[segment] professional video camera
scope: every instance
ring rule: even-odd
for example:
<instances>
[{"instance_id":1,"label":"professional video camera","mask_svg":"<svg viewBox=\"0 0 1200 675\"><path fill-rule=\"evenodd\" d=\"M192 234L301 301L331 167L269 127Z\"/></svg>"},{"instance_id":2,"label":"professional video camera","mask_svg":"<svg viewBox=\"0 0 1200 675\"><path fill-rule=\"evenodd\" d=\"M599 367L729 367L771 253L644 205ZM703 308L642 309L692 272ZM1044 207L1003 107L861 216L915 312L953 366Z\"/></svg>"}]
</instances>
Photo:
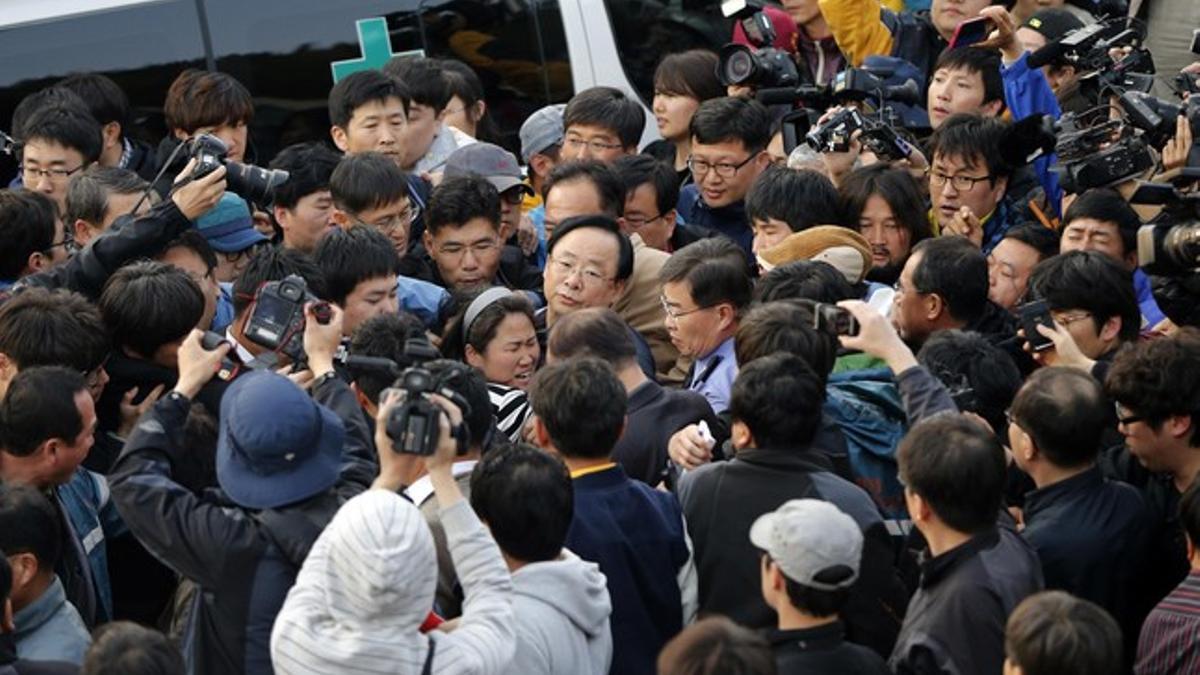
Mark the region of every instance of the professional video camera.
<instances>
[{"instance_id":1,"label":"professional video camera","mask_svg":"<svg viewBox=\"0 0 1200 675\"><path fill-rule=\"evenodd\" d=\"M246 324L244 334L246 338L270 350L290 357L294 363L302 363L305 359L303 336L305 325L304 307L308 303L314 303L313 311L319 323L325 324L332 318L332 312L328 303L320 300L310 293L303 278L296 275L290 275L282 280L269 282L262 285L256 294L252 313Z\"/></svg>"},{"instance_id":2,"label":"professional video camera","mask_svg":"<svg viewBox=\"0 0 1200 675\"><path fill-rule=\"evenodd\" d=\"M1058 135L1055 151L1058 163L1051 169L1058 175L1061 186L1068 192L1079 193L1092 188L1108 186L1133 177L1153 167L1156 161L1145 139L1134 133L1134 128L1119 119L1109 119L1109 108L1102 107L1080 113L1070 113L1062 116L1054 128Z\"/></svg>"},{"instance_id":3,"label":"professional video camera","mask_svg":"<svg viewBox=\"0 0 1200 675\"><path fill-rule=\"evenodd\" d=\"M1138 230L1138 252L1139 266L1149 274L1174 277L1200 272L1200 192L1184 192L1176 184L1142 182L1130 199L1130 203L1160 205L1164 208L1161 213ZM1195 183L1200 177L1200 168L1184 168L1177 177L1175 182L1185 184Z\"/></svg>"},{"instance_id":4,"label":"professional video camera","mask_svg":"<svg viewBox=\"0 0 1200 675\"><path fill-rule=\"evenodd\" d=\"M902 121L888 103L917 103L921 93L915 81L910 79L901 85L885 85L883 78L891 74L858 68L848 68L837 75L833 83L821 91L819 96L808 98L810 102L815 99L826 105L852 103L862 107L846 107L824 122L813 126L823 113L825 106L805 108L787 115L783 120L785 151L789 153L802 138L817 152L843 152L847 150L853 133L862 129L860 140L867 149L885 160L899 160L909 156L913 147L895 129L904 127ZM796 92L784 91L790 98Z\"/></svg>"},{"instance_id":5,"label":"professional video camera","mask_svg":"<svg viewBox=\"0 0 1200 675\"><path fill-rule=\"evenodd\" d=\"M226 159L228 149L224 142L215 136L208 134L201 134L188 141L187 151L197 161L189 180L200 179L223 165L227 170L226 180L228 188L249 201L261 204L270 204L273 191L287 180L289 175L287 171L266 169L250 164L243 164Z\"/></svg>"},{"instance_id":6,"label":"professional video camera","mask_svg":"<svg viewBox=\"0 0 1200 675\"><path fill-rule=\"evenodd\" d=\"M459 369L451 368L435 376L423 365L441 356L426 340L418 338L404 343L404 357L414 364L403 370L391 388L403 390L404 400L391 409L385 429L396 453L426 456L438 451L438 421L443 413L442 408L430 400L430 394L439 394L452 401L462 412L463 420L470 415L470 404L449 385L459 377L464 377L466 365ZM458 444L458 455L467 454L469 440L466 422L450 430Z\"/></svg>"},{"instance_id":7,"label":"professional video camera","mask_svg":"<svg viewBox=\"0 0 1200 675\"><path fill-rule=\"evenodd\" d=\"M1030 68L1038 68L1049 64L1070 65L1080 74L1079 85L1082 93L1092 101L1100 102L1111 90L1118 94L1130 90L1146 92L1152 87L1155 68L1152 56L1142 45L1145 35L1143 26L1135 20L1119 17L1081 27L1031 53L1027 60ZM1115 63L1110 53L1114 48L1131 48L1130 52Z\"/></svg>"},{"instance_id":8,"label":"professional video camera","mask_svg":"<svg viewBox=\"0 0 1200 675\"><path fill-rule=\"evenodd\" d=\"M1184 104L1178 104L1140 92L1131 91L1123 94L1118 98L1118 103L1130 124L1143 131L1143 135L1154 148L1161 148L1175 136L1178 116L1185 116L1189 123L1194 139L1200 139L1200 96L1192 96ZM1187 165L1200 167L1200 143L1194 141L1188 157Z\"/></svg>"}]
</instances>

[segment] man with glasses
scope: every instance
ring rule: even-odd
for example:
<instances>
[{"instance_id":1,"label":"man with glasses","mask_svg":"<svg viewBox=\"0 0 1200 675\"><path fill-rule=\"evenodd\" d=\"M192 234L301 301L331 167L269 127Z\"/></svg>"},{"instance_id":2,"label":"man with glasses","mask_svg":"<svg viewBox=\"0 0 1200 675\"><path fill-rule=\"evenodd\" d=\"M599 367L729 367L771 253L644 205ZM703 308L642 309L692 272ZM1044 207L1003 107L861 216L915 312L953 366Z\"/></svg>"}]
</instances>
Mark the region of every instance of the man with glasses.
<instances>
[{"instance_id":1,"label":"man with glasses","mask_svg":"<svg viewBox=\"0 0 1200 675\"><path fill-rule=\"evenodd\" d=\"M101 127L87 110L68 105L42 108L33 113L17 132L22 143L20 172L24 189L43 193L53 200L60 214L64 212L68 185L71 177L97 161L102 149Z\"/></svg>"},{"instance_id":2,"label":"man with glasses","mask_svg":"<svg viewBox=\"0 0 1200 675\"><path fill-rule=\"evenodd\" d=\"M448 296L446 290L415 277L423 266L420 259L410 251L410 236L414 222L420 217L421 209L409 190L408 178L396 163L381 153L366 152L345 156L331 175L329 185L334 206L333 221L344 230L360 224L385 234L402 260L397 276L397 292L401 309L416 315L429 326L436 321L439 309Z\"/></svg>"},{"instance_id":3,"label":"man with glasses","mask_svg":"<svg viewBox=\"0 0 1200 675\"><path fill-rule=\"evenodd\" d=\"M917 244L907 261L895 286L891 319L899 334L914 351L918 350L935 331L953 329L976 330L984 334L994 343L1012 338L1016 329L1010 324L1002 327L999 333L991 334L984 327L978 325L987 312L988 274L986 258L974 245L959 237L943 237L925 240Z\"/></svg>"},{"instance_id":4,"label":"man with glasses","mask_svg":"<svg viewBox=\"0 0 1200 675\"><path fill-rule=\"evenodd\" d=\"M66 233L52 200L40 192L0 189L0 240L3 244L0 248L0 291L9 288L20 278L49 269L66 261L73 248L73 242Z\"/></svg>"},{"instance_id":5,"label":"man with glasses","mask_svg":"<svg viewBox=\"0 0 1200 675\"><path fill-rule=\"evenodd\" d=\"M245 200L236 194L226 192L215 207L196 220L196 228L205 238L210 247L216 252L218 262L215 273L218 282L231 283L239 276L250 260L269 240L255 228L249 206Z\"/></svg>"},{"instance_id":6,"label":"man with glasses","mask_svg":"<svg viewBox=\"0 0 1200 675\"><path fill-rule=\"evenodd\" d=\"M672 342L682 355L695 360L685 383L686 388L703 395L718 415L729 408L731 390L738 371L733 338L743 309L751 303L752 287L744 255L738 247L727 239L718 237L698 242L671 257L661 270L662 302L666 317L665 324Z\"/></svg>"},{"instance_id":7,"label":"man with glasses","mask_svg":"<svg viewBox=\"0 0 1200 675\"><path fill-rule=\"evenodd\" d=\"M932 206L930 221L936 235L962 235L987 254L997 246L1010 226L1015 211L1004 197L1012 170L1000 156L1005 124L997 120L966 113L949 116L935 132L930 140L932 162L929 171L929 187Z\"/></svg>"},{"instance_id":8,"label":"man with glasses","mask_svg":"<svg viewBox=\"0 0 1200 675\"><path fill-rule=\"evenodd\" d=\"M766 109L756 101L732 97L707 100L700 105L691 122L690 130L692 151L688 163L694 182L681 190L678 206L680 217L689 224L712 229L734 240L749 254L751 250L753 234L744 206L744 199L754 181L772 162L765 151L770 139L770 120Z\"/></svg>"},{"instance_id":9,"label":"man with glasses","mask_svg":"<svg viewBox=\"0 0 1200 675\"><path fill-rule=\"evenodd\" d=\"M614 166L625 187L625 206L622 230L630 237L636 234L648 247L671 253L702 239L717 235L715 231L678 221L676 208L679 194L679 177L670 167L647 155L634 155L619 158Z\"/></svg>"},{"instance_id":10,"label":"man with glasses","mask_svg":"<svg viewBox=\"0 0 1200 675\"><path fill-rule=\"evenodd\" d=\"M635 154L644 126L645 114L640 104L615 88L602 86L590 88L576 94L568 103L563 115L564 138L560 156L562 161L584 160L591 159L610 164L622 156Z\"/></svg>"}]
</instances>

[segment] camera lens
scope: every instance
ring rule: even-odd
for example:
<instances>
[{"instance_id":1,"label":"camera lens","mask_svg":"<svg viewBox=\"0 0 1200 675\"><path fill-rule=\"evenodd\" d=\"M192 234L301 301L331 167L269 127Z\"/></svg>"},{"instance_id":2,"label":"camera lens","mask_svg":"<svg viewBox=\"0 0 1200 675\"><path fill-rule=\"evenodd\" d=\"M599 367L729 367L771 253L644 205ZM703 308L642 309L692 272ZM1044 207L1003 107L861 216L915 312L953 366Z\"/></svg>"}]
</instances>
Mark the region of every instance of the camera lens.
<instances>
[{"instance_id":1,"label":"camera lens","mask_svg":"<svg viewBox=\"0 0 1200 675\"><path fill-rule=\"evenodd\" d=\"M757 69L756 58L752 51L744 45L730 44L722 49L718 66L718 78L725 86L744 84L753 78Z\"/></svg>"},{"instance_id":2,"label":"camera lens","mask_svg":"<svg viewBox=\"0 0 1200 675\"><path fill-rule=\"evenodd\" d=\"M226 161L228 186L230 190L240 195L249 201L261 204L271 203L274 189L286 182L289 176L288 171L265 169L257 166Z\"/></svg>"}]
</instances>

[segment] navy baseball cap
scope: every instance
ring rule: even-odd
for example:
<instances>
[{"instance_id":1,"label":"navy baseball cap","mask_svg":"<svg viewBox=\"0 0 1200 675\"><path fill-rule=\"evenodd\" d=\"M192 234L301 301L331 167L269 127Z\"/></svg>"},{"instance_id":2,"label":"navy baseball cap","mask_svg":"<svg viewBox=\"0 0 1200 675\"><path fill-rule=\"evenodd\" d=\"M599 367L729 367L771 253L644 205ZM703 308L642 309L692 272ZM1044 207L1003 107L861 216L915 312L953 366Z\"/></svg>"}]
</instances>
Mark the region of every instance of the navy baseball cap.
<instances>
[{"instance_id":1,"label":"navy baseball cap","mask_svg":"<svg viewBox=\"0 0 1200 675\"><path fill-rule=\"evenodd\" d=\"M309 395L285 377L268 371L254 371L237 378L227 390L220 403L220 425L217 449L217 480L222 490L237 504L250 509L268 509L298 502L324 492L335 485L339 474L345 433L342 421L330 410L312 400Z\"/></svg>"}]
</instances>

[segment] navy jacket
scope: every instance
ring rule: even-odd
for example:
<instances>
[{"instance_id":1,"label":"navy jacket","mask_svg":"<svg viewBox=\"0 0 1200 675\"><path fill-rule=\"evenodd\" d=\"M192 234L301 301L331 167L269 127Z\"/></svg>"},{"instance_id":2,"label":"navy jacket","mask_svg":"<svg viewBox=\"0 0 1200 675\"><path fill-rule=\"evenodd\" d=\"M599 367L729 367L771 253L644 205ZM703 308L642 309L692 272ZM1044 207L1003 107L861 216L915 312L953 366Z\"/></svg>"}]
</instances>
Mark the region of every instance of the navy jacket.
<instances>
[{"instance_id":1,"label":"navy jacket","mask_svg":"<svg viewBox=\"0 0 1200 675\"><path fill-rule=\"evenodd\" d=\"M751 251L753 234L743 201L719 208L711 208L704 202L696 185L691 183L681 189L677 207L679 217L690 226L712 230L729 238L738 243L752 260L753 258Z\"/></svg>"},{"instance_id":2,"label":"navy jacket","mask_svg":"<svg viewBox=\"0 0 1200 675\"><path fill-rule=\"evenodd\" d=\"M113 468L111 478L113 498L131 530L150 551L181 575L198 583L183 640L184 657L190 674L272 674L269 650L270 633L277 614L312 543L345 500L368 488L376 473L367 423L348 385L334 377L319 384L313 394L315 400L335 411L347 427L341 473L336 488L299 503L267 511L251 511L236 505L216 489L198 496L177 482L172 473L182 458L182 433L190 404L174 397L163 397L142 419Z\"/></svg>"},{"instance_id":3,"label":"navy jacket","mask_svg":"<svg viewBox=\"0 0 1200 675\"><path fill-rule=\"evenodd\" d=\"M830 624L807 629L784 630L772 629L765 633L775 658L778 672L783 675L828 673L842 675L891 675L882 657L865 647L845 642L845 626L840 620Z\"/></svg>"},{"instance_id":4,"label":"navy jacket","mask_svg":"<svg viewBox=\"0 0 1200 675\"><path fill-rule=\"evenodd\" d=\"M658 653L666 642L682 629L682 602L677 576L689 557L680 507L673 496L628 478L620 466L582 475L574 480L574 514L565 545L583 559L597 563L605 576L613 608L611 619L613 654L610 672L614 674L653 674Z\"/></svg>"},{"instance_id":5,"label":"navy jacket","mask_svg":"<svg viewBox=\"0 0 1200 675\"><path fill-rule=\"evenodd\" d=\"M665 477L668 461L667 448L671 435L690 424L706 421L711 428L719 423L706 399L696 392L666 389L652 381L648 380L629 394L626 428L611 454L629 476L656 487Z\"/></svg>"},{"instance_id":6,"label":"navy jacket","mask_svg":"<svg viewBox=\"0 0 1200 675\"><path fill-rule=\"evenodd\" d=\"M685 474L680 482L679 493L693 544L699 583L699 605L701 613L720 613L749 628L768 628L776 625L776 616L761 597L759 554L747 536L753 520L793 499L818 499L832 503L857 521L865 537L860 574L843 614L852 641L870 647L883 656L890 652L899 629L907 594L895 569L896 551L876 504L864 490L827 470L827 460L814 448L779 449L741 449L731 461L715 462Z\"/></svg>"}]
</instances>

